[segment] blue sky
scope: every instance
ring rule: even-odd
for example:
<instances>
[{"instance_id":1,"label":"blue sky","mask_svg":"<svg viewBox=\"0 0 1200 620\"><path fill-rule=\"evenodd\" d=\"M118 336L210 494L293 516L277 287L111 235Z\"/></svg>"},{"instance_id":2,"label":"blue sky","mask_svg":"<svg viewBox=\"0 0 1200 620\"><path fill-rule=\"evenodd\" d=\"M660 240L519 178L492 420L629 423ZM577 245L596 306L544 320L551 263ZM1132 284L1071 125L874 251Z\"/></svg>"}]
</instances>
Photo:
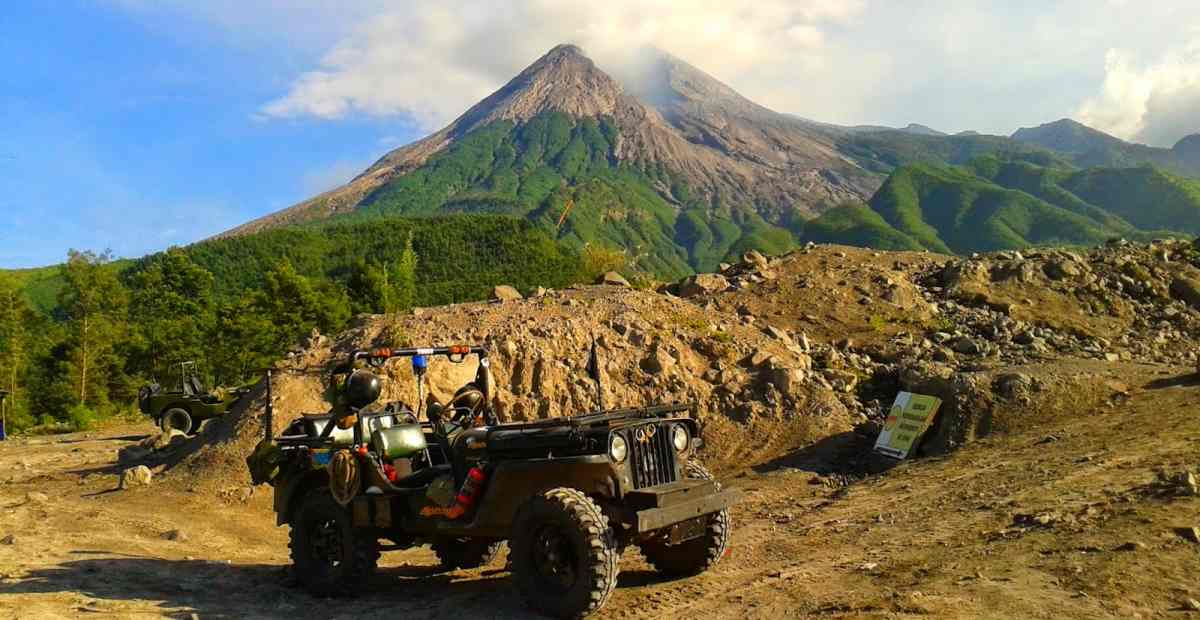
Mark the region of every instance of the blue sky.
<instances>
[{"instance_id":1,"label":"blue sky","mask_svg":"<svg viewBox=\"0 0 1200 620\"><path fill-rule=\"evenodd\" d=\"M951 132L969 129L1006 135L1017 129L1069 116L1123 138L1165 147L1200 128L1200 5L1194 0L761 0L738 2L723 0L246 0L8 0L0 6L0 269L59 263L70 248L104 250L127 258L199 240L343 183L387 151L439 128L559 42L579 43L604 68L618 66L627 51L648 44L667 50L721 79L748 97L775 110L833 123L901 126L914 122Z\"/></svg>"},{"instance_id":2,"label":"blue sky","mask_svg":"<svg viewBox=\"0 0 1200 620\"><path fill-rule=\"evenodd\" d=\"M207 23L182 20L173 14L149 15L93 2L44 3L7 2L0 9L0 225L0 267L29 267L62 261L68 249L112 249L118 256L133 256L200 239L295 202L346 180L391 148L414 138L416 129L403 115L340 120L263 118L258 109L285 90L291 75L318 55L298 46L261 41L248 45L214 31Z\"/></svg>"}]
</instances>

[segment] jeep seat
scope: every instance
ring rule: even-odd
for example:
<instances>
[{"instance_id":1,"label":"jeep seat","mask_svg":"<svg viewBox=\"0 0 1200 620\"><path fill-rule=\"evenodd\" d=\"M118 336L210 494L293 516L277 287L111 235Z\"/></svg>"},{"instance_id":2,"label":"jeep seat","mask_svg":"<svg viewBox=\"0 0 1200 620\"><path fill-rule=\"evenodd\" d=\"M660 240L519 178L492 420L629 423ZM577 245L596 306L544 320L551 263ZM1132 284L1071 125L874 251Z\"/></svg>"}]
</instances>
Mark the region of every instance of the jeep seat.
<instances>
[{"instance_id":1,"label":"jeep seat","mask_svg":"<svg viewBox=\"0 0 1200 620\"><path fill-rule=\"evenodd\" d=\"M364 441L369 440L375 431L391 427L397 423L396 415L391 413L365 414L360 413L358 424ZM332 423L333 414L325 414L313 415L305 414L301 420L304 427L305 434L312 438L319 438L327 426ZM335 426L330 435L334 447L341 448L352 447L354 439L354 428L342 429Z\"/></svg>"}]
</instances>

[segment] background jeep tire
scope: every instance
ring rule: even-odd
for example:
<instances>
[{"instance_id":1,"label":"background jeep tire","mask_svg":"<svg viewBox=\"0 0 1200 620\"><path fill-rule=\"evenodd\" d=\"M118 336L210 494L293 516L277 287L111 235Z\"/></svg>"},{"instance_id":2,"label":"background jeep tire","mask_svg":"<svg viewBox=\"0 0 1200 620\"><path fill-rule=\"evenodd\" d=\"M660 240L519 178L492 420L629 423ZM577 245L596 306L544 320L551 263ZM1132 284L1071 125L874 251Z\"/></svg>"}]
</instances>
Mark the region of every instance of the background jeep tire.
<instances>
[{"instance_id":1,"label":"background jeep tire","mask_svg":"<svg viewBox=\"0 0 1200 620\"><path fill-rule=\"evenodd\" d=\"M352 527L349 511L334 500L327 488L319 487L308 492L303 499L291 524L289 545L295 573L300 582L309 592L321 596L336 596L349 594L362 587L376 569L379 557L378 542L376 538Z\"/></svg>"},{"instance_id":2,"label":"background jeep tire","mask_svg":"<svg viewBox=\"0 0 1200 620\"><path fill-rule=\"evenodd\" d=\"M568 488L556 488L533 497L520 509L513 525L513 535L509 542L511 564L517 590L529 607L546 614L564 618L582 618L600 609L610 597L617 580L619 558L612 530L599 507L581 491Z\"/></svg>"},{"instance_id":3,"label":"background jeep tire","mask_svg":"<svg viewBox=\"0 0 1200 620\"><path fill-rule=\"evenodd\" d=\"M715 566L724 555L727 548L731 530L728 509L711 514L703 536L675 545L670 545L659 538L639 544L645 559L660 572L671 576L689 576L701 573ZM700 462L693 461L688 463L686 475L693 479L716 480Z\"/></svg>"},{"instance_id":4,"label":"background jeep tire","mask_svg":"<svg viewBox=\"0 0 1200 620\"><path fill-rule=\"evenodd\" d=\"M430 545L445 570L472 569L484 566L495 560L502 545L501 541L495 541L487 539L439 537Z\"/></svg>"},{"instance_id":5,"label":"background jeep tire","mask_svg":"<svg viewBox=\"0 0 1200 620\"><path fill-rule=\"evenodd\" d=\"M169 433L173 429L188 434L191 432L193 421L190 415L186 410L179 408L173 408L165 411L160 419L160 424L161 430L165 433Z\"/></svg>"}]
</instances>

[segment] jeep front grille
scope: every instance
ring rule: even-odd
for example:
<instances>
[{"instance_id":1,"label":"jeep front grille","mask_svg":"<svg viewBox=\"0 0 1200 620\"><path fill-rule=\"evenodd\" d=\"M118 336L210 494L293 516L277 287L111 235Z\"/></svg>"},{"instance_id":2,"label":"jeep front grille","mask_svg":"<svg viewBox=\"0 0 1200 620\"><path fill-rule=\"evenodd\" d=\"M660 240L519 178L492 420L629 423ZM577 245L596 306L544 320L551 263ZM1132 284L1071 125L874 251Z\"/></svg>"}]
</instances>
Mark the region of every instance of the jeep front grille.
<instances>
[{"instance_id":1,"label":"jeep front grille","mask_svg":"<svg viewBox=\"0 0 1200 620\"><path fill-rule=\"evenodd\" d=\"M675 455L670 438L669 427L664 425L648 424L630 430L627 434L630 456L630 464L633 476L633 489L641 489L676 481L676 466Z\"/></svg>"}]
</instances>

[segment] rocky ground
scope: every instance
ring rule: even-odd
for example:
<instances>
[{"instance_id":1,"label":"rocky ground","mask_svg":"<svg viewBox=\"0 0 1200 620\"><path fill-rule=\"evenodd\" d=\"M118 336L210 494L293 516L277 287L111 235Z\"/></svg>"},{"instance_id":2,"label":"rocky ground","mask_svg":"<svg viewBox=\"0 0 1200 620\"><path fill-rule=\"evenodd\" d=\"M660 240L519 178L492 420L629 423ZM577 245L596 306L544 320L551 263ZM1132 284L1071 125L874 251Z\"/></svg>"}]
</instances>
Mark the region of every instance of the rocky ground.
<instances>
[{"instance_id":1,"label":"rocky ground","mask_svg":"<svg viewBox=\"0 0 1200 620\"><path fill-rule=\"evenodd\" d=\"M596 403L582 369L593 337L602 351L608 405L693 400L709 441L705 458L729 484L746 490L746 501L735 509L733 551L714 573L689 580L661 581L634 551L623 560L621 584L603 617L840 617L929 615L951 617L1186 617L1200 593L1200 504L1194 480L1200 464L1200 377L1194 374L1200 331L1200 260L1193 244L1164 242L1137 246L1119 243L1088 251L1037 251L958 258L821 246L770 259L750 253L741 263L653 291L633 290L619 281L499 302L424 309L398 317L362 317L355 328L333 339L317 335L281 363L275 403L281 419L321 409L321 371L351 348L382 344L484 342L492 346L500 390L497 406L504 419L528 419L588 410ZM367 597L348 601L315 600L288 585L286 530L273 526L268 489L249 487L242 459L261 433L262 390L195 438L157 437L148 424L72 436L20 439L0 447L0 617L75 617L79 615L311 616L524 617L501 561L483 570L436 574L428 550L391 553ZM937 395L947 402L919 457L896 468L869 454L883 408L900 388ZM434 370L433 388L445 393L464 381L471 368L444 364ZM384 398L413 401L408 369L396 367Z\"/></svg>"}]
</instances>

